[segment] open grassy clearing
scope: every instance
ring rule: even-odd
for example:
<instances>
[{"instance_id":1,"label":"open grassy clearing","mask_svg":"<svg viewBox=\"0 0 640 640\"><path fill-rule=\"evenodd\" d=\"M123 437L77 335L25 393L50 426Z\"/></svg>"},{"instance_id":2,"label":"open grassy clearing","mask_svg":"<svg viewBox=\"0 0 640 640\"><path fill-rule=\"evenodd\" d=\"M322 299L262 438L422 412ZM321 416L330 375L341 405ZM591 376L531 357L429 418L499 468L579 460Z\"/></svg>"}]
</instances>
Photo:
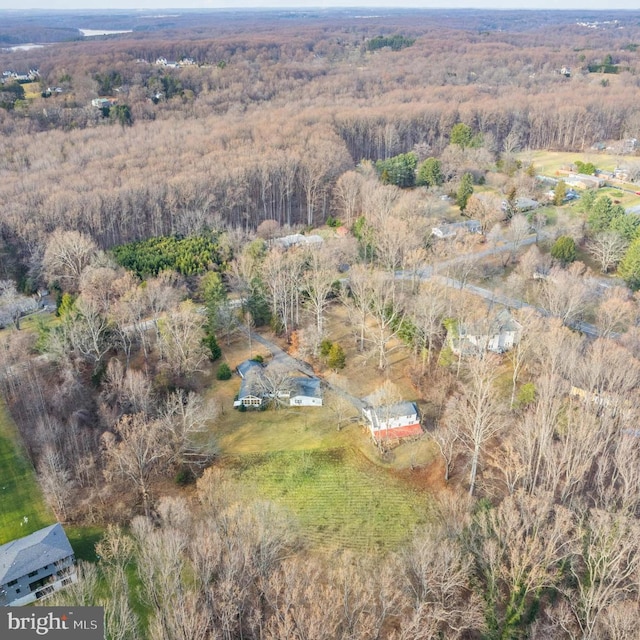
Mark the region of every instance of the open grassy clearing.
<instances>
[{"instance_id":1,"label":"open grassy clearing","mask_svg":"<svg viewBox=\"0 0 640 640\"><path fill-rule=\"evenodd\" d=\"M15 426L4 403L0 401L0 544L29 534L56 521L54 516L46 504L36 479L34 470L21 449Z\"/></svg>"},{"instance_id":2,"label":"open grassy clearing","mask_svg":"<svg viewBox=\"0 0 640 640\"><path fill-rule=\"evenodd\" d=\"M325 389L323 407L285 407L260 411L238 411L232 407L241 379L235 374L229 381L213 381L207 396L215 400L221 412L210 427L221 453L221 464L243 500L268 499L286 508L299 523L305 538L312 547L326 550L346 548L375 552L396 548L410 537L415 528L428 519L431 482L426 473L438 456L432 443L427 437L417 442L406 442L393 449L388 459L381 460L366 430L356 422L343 422L344 428L336 430L335 395ZM317 372L356 397L367 396L389 379L395 383L401 398L422 402L408 377L413 360L404 345L397 343L389 354L389 367L383 372L377 370L374 361L357 352L355 339L344 307L335 303L328 311L326 321L327 334L345 349L347 366L338 373L326 371L321 362L314 362ZM250 353L247 337L239 335L228 345L222 344L223 359L233 368L251 355L259 353L269 362L269 351L254 342ZM265 336L287 350L285 341L264 331ZM342 417L358 417L357 409L348 406Z\"/></svg>"},{"instance_id":3,"label":"open grassy clearing","mask_svg":"<svg viewBox=\"0 0 640 640\"><path fill-rule=\"evenodd\" d=\"M638 160L633 156L625 156L601 153L595 151L575 152L537 151L532 152L528 151L518 155L523 162L532 162L535 168L537 173L550 176L554 176L556 172L565 169L577 160L587 163L591 162L599 169L607 171L612 171L621 164L628 161L632 162Z\"/></svg>"},{"instance_id":4,"label":"open grassy clearing","mask_svg":"<svg viewBox=\"0 0 640 640\"><path fill-rule=\"evenodd\" d=\"M34 99L40 97L41 93L41 87L40 82L29 82L21 84L25 94L25 99L29 100Z\"/></svg>"},{"instance_id":5,"label":"open grassy clearing","mask_svg":"<svg viewBox=\"0 0 640 640\"><path fill-rule=\"evenodd\" d=\"M98 561L98 557L95 550L95 546L104 535L104 530L102 527L82 526L65 526L64 528L77 559L92 562Z\"/></svg>"},{"instance_id":6,"label":"open grassy clearing","mask_svg":"<svg viewBox=\"0 0 640 640\"><path fill-rule=\"evenodd\" d=\"M46 504L41 489L37 482L34 470L21 449L16 428L4 403L0 401L0 544L25 536L56 522L56 517ZM100 527L65 526L65 530L77 558L90 561L96 561L95 545L104 532Z\"/></svg>"},{"instance_id":7,"label":"open grassy clearing","mask_svg":"<svg viewBox=\"0 0 640 640\"><path fill-rule=\"evenodd\" d=\"M41 311L37 312L26 316L20 320L20 329L26 331L38 332L42 328L51 328L61 323L60 320L53 312Z\"/></svg>"},{"instance_id":8,"label":"open grassy clearing","mask_svg":"<svg viewBox=\"0 0 640 640\"><path fill-rule=\"evenodd\" d=\"M283 407L277 410L270 408L264 411L251 411L241 412L233 408L233 401L240 385L240 378L235 374L229 381L214 381L207 395L216 401L221 413L212 425L212 432L216 439L222 456L251 453L344 447L355 447L374 461L378 456L366 432L356 424L349 424L339 431L336 427L336 415L331 406L337 400L334 393L324 390L324 407ZM321 363L316 363L319 375L328 379L356 397L363 397L375 391L387 378L393 381L402 399L421 402L407 375L412 360L405 347L398 341L389 355L389 368L380 373L373 363L357 352L355 340L349 327L346 310L339 304L331 306L326 319L328 335L342 346L346 353L346 368L336 374L323 369ZM407 442L395 448L392 464L395 468L427 464L431 458L429 448ZM247 337L239 336L229 345L222 345L224 360L233 368L249 356ZM270 354L263 346L253 344L252 355L260 352L268 363ZM358 411L347 404L343 419L358 418ZM285 342L266 333L264 334L286 350Z\"/></svg>"},{"instance_id":9,"label":"open grassy clearing","mask_svg":"<svg viewBox=\"0 0 640 640\"><path fill-rule=\"evenodd\" d=\"M634 193L630 193L630 190L640 190L639 185L627 184L621 184L620 188L612 187L604 187L599 189L597 193L598 197L603 196L609 197L615 204L619 204L626 208L640 205L640 197Z\"/></svg>"},{"instance_id":10,"label":"open grassy clearing","mask_svg":"<svg viewBox=\"0 0 640 640\"><path fill-rule=\"evenodd\" d=\"M287 508L298 518L304 537L312 546L325 549L348 548L374 552L393 549L409 538L416 526L427 521L429 514L429 498L427 493L419 493L381 468L372 464L356 451L349 449L333 449L276 453L240 456L227 460L226 464L238 481L253 486L258 494Z\"/></svg>"},{"instance_id":11,"label":"open grassy clearing","mask_svg":"<svg viewBox=\"0 0 640 640\"><path fill-rule=\"evenodd\" d=\"M350 444L350 438L345 430L337 431L335 421L326 407L284 407L277 410L270 408L263 411L250 411L242 412L232 409L220 417L214 430L222 455L283 451L334 447ZM233 378L223 384L232 391L225 389L220 391L218 397L229 395L228 405L230 405L239 385L239 378Z\"/></svg>"}]
</instances>

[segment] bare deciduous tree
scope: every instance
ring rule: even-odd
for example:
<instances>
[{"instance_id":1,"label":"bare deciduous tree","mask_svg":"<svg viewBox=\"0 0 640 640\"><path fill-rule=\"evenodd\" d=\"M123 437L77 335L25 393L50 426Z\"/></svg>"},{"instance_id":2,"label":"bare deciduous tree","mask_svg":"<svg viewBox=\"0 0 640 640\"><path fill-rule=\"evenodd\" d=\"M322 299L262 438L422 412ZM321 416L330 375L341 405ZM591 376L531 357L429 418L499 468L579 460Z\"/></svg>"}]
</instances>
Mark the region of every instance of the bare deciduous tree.
<instances>
[{"instance_id":1,"label":"bare deciduous tree","mask_svg":"<svg viewBox=\"0 0 640 640\"><path fill-rule=\"evenodd\" d=\"M447 307L446 302L446 290L435 282L429 281L421 284L418 294L410 299L409 313L411 320L416 327L415 346L421 358L421 369L423 373L426 365L430 365L434 346L444 335L443 320L446 314Z\"/></svg>"},{"instance_id":2,"label":"bare deciduous tree","mask_svg":"<svg viewBox=\"0 0 640 640\"><path fill-rule=\"evenodd\" d=\"M462 390L450 400L445 411L444 420L459 423L462 442L470 453L469 495L473 495L475 488L483 454L489 441L501 431L504 425L501 403L497 396L495 388L498 372L495 359L486 354L484 357L473 357L464 363L465 380Z\"/></svg>"},{"instance_id":3,"label":"bare deciduous tree","mask_svg":"<svg viewBox=\"0 0 640 640\"><path fill-rule=\"evenodd\" d=\"M573 266L568 270L554 267L546 278L540 281L539 298L540 303L547 312L553 316L558 317L566 324L578 319L584 314L592 297L592 291L582 276Z\"/></svg>"},{"instance_id":4,"label":"bare deciduous tree","mask_svg":"<svg viewBox=\"0 0 640 640\"><path fill-rule=\"evenodd\" d=\"M429 527L422 535L416 538L408 549L402 553L404 569L405 589L413 602L412 613L403 627L399 638L406 639L434 640L439 637L456 638L465 637L466 632L483 628L482 604L477 594L469 592L469 587L473 569L470 557L464 555L458 542L434 527Z\"/></svg>"},{"instance_id":5,"label":"bare deciduous tree","mask_svg":"<svg viewBox=\"0 0 640 640\"><path fill-rule=\"evenodd\" d=\"M203 344L205 317L199 313L192 302L186 300L176 309L170 311L158 323L163 358L167 366L178 375L188 375L201 370L207 358Z\"/></svg>"},{"instance_id":6,"label":"bare deciduous tree","mask_svg":"<svg viewBox=\"0 0 640 640\"><path fill-rule=\"evenodd\" d=\"M202 465L209 461L216 451L214 443L210 439L204 440L201 436L206 432L208 423L215 420L218 414L218 408L212 400L205 403L202 397L193 392L186 393L181 388L167 396L162 412L162 416L166 437L166 441L171 451L170 462L177 465L188 464Z\"/></svg>"},{"instance_id":7,"label":"bare deciduous tree","mask_svg":"<svg viewBox=\"0 0 640 640\"><path fill-rule=\"evenodd\" d=\"M337 181L333 193L337 207L343 219L344 224L350 227L360 213L361 209L361 191L364 186L364 181L363 177L354 171L347 171L340 176Z\"/></svg>"},{"instance_id":8,"label":"bare deciduous tree","mask_svg":"<svg viewBox=\"0 0 640 640\"><path fill-rule=\"evenodd\" d=\"M106 458L106 470L107 478L111 479L116 477L121 479L130 481L140 493L146 513L150 511L150 480L159 470L159 464L167 459L168 451L163 438L164 430L160 421L156 420L150 420L141 413L131 415L124 415L114 427L115 435L108 432L103 434L102 441Z\"/></svg>"},{"instance_id":9,"label":"bare deciduous tree","mask_svg":"<svg viewBox=\"0 0 640 640\"><path fill-rule=\"evenodd\" d=\"M49 237L43 259L43 271L50 282L58 281L66 288L73 291L77 290L83 269L88 266L97 253L97 246L90 237L78 231L65 231L57 228Z\"/></svg>"},{"instance_id":10,"label":"bare deciduous tree","mask_svg":"<svg viewBox=\"0 0 640 640\"><path fill-rule=\"evenodd\" d=\"M429 435L436 444L443 460L444 466L444 481L448 482L454 466L455 459L461 447L461 434L458 421L454 420L444 419L434 429Z\"/></svg>"},{"instance_id":11,"label":"bare deciduous tree","mask_svg":"<svg viewBox=\"0 0 640 640\"><path fill-rule=\"evenodd\" d=\"M56 451L52 445L47 445L41 455L38 466L38 475L45 497L56 514L58 520L65 522L68 513L67 509L73 487L73 483L71 473L65 464L63 456L59 451Z\"/></svg>"},{"instance_id":12,"label":"bare deciduous tree","mask_svg":"<svg viewBox=\"0 0 640 640\"><path fill-rule=\"evenodd\" d=\"M616 334L624 333L633 323L637 315L637 305L631 298L628 290L619 287L615 287L606 291L604 298L600 303L596 311L596 326L600 329L602 337L612 337Z\"/></svg>"},{"instance_id":13,"label":"bare deciduous tree","mask_svg":"<svg viewBox=\"0 0 640 640\"><path fill-rule=\"evenodd\" d=\"M477 527L472 528L473 534L469 537L470 550L475 559L478 570L483 574L486 587L484 594L487 606L487 620L504 638L521 630L529 608L537 606L542 589L556 587L562 578L560 567L572 551L573 527L572 514L565 508L555 505L550 494L531 496L522 491L505 498L497 508L479 512L476 518Z\"/></svg>"},{"instance_id":14,"label":"bare deciduous tree","mask_svg":"<svg viewBox=\"0 0 640 640\"><path fill-rule=\"evenodd\" d=\"M602 273L606 273L618 264L624 255L628 246L627 241L618 233L614 231L605 231L597 234L588 241L586 247L591 256L599 263Z\"/></svg>"},{"instance_id":15,"label":"bare deciduous tree","mask_svg":"<svg viewBox=\"0 0 640 640\"><path fill-rule=\"evenodd\" d=\"M576 589L567 594L573 612L580 629L582 638L589 640L603 637L601 625L605 623L604 614L609 607L630 597L637 598L640 563L640 555L637 551L640 544L640 527L635 518L622 514L609 513L598 510L591 510L581 524L579 537L574 545L570 568L575 580Z\"/></svg>"},{"instance_id":16,"label":"bare deciduous tree","mask_svg":"<svg viewBox=\"0 0 640 640\"><path fill-rule=\"evenodd\" d=\"M301 284L315 316L316 329L319 336L323 336L324 328L324 316L328 303L328 299L337 276L337 263L334 254L323 246L307 252L304 261L304 270L302 275Z\"/></svg>"}]
</instances>

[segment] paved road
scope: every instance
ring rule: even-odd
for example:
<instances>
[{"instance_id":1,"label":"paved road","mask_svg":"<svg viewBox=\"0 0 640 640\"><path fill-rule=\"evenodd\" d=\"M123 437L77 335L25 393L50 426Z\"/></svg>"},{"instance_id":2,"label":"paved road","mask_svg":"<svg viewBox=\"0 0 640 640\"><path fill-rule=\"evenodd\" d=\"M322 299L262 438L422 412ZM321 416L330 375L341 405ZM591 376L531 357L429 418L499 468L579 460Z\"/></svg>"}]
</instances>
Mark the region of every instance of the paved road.
<instances>
[{"instance_id":1,"label":"paved road","mask_svg":"<svg viewBox=\"0 0 640 640\"><path fill-rule=\"evenodd\" d=\"M465 284L458 280L442 276L435 276L434 278L451 288L462 289L487 300L492 303L496 303L509 308L516 309L521 309L525 308L532 309L544 316L551 316L545 309L530 304L516 298L510 297L470 284ZM591 337L599 337L601 334L600 330L594 325L580 320L576 320L567 323L568 326L585 334ZM612 334L613 338L619 334Z\"/></svg>"},{"instance_id":2,"label":"paved road","mask_svg":"<svg viewBox=\"0 0 640 640\"><path fill-rule=\"evenodd\" d=\"M500 294L459 280L438 274L446 272L448 268L471 260L478 261L484 258L509 251L515 251L521 247L530 245L536 242L538 236L534 234L521 241L516 248L516 243L511 242L472 254L464 254L452 259L422 268L415 273L404 271L396 271L394 276L398 279L410 279L417 277L422 280L436 279L448 287L465 290L489 301L514 309L530 308L545 316L551 315L541 307L535 306L518 299ZM568 326L591 337L597 337L601 336L600 330L592 324L578 320L566 323ZM617 337L619 334L611 334L611 337Z\"/></svg>"},{"instance_id":3,"label":"paved road","mask_svg":"<svg viewBox=\"0 0 640 640\"><path fill-rule=\"evenodd\" d=\"M508 242L471 254L463 254L453 258L431 265L426 266L414 272L399 270L395 272L395 277L399 279L410 279L417 276L422 279L430 278L433 274L445 272L450 267L470 261L477 262L485 258L507 252L514 252L521 248L535 243L541 236L533 234L516 243L514 242Z\"/></svg>"}]
</instances>

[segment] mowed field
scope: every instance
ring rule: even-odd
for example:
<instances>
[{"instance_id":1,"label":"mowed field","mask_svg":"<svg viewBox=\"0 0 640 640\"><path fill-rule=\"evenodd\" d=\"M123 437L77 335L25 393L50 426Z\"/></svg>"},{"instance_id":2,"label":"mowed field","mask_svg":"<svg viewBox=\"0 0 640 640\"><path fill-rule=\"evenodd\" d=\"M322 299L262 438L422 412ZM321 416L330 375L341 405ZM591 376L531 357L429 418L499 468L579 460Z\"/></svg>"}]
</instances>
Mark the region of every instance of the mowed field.
<instances>
[{"instance_id":1,"label":"mowed field","mask_svg":"<svg viewBox=\"0 0 640 640\"><path fill-rule=\"evenodd\" d=\"M47 506L35 477L35 473L31 465L17 444L18 440L14 424L3 401L0 401L0 544L29 534L56 521L54 515Z\"/></svg>"},{"instance_id":2,"label":"mowed field","mask_svg":"<svg viewBox=\"0 0 640 640\"><path fill-rule=\"evenodd\" d=\"M625 162L631 162L638 161L637 157L602 153L594 151L574 152L535 151L533 152L524 152L518 155L525 162L532 162L535 168L537 173L545 175L552 176L558 171L565 169L570 165L577 161L581 161L587 163L591 162L599 169L606 171L612 171L621 164Z\"/></svg>"},{"instance_id":3,"label":"mowed field","mask_svg":"<svg viewBox=\"0 0 640 640\"><path fill-rule=\"evenodd\" d=\"M598 169L605 171L612 171L616 168L628 164L636 164L640 163L640 157L634 156L626 156L589 151L575 153L571 152L535 151L518 154L522 162L532 162L537 174L560 178L567 175L566 171L575 161L590 162ZM636 206L640 205L640 198L637 193L640 189L637 184L620 182L616 182L613 187L604 187L598 190L598 195L606 196L616 203L626 207ZM580 203L576 200L571 207L579 207Z\"/></svg>"},{"instance_id":4,"label":"mowed field","mask_svg":"<svg viewBox=\"0 0 640 640\"><path fill-rule=\"evenodd\" d=\"M360 453L352 449L338 449L285 452L239 456L226 459L224 465L237 481L254 489L258 496L269 499L286 508L296 517L304 538L312 547L326 550L353 549L370 552L384 551L396 548L410 537L415 529L429 518L430 494L411 488L404 482L368 460Z\"/></svg>"}]
</instances>

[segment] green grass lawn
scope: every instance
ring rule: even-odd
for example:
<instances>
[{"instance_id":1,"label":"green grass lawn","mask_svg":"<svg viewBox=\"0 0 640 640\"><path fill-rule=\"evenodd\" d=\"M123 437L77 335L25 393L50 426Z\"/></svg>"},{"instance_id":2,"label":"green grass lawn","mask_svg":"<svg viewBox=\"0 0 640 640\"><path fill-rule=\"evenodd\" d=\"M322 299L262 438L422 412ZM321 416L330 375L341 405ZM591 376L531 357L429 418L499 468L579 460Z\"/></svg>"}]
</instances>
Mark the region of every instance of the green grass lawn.
<instances>
[{"instance_id":1,"label":"green grass lawn","mask_svg":"<svg viewBox=\"0 0 640 640\"><path fill-rule=\"evenodd\" d=\"M0 544L29 534L56 521L53 514L46 504L36 479L34 470L21 449L15 426L4 403L0 401Z\"/></svg>"},{"instance_id":2,"label":"green grass lawn","mask_svg":"<svg viewBox=\"0 0 640 640\"><path fill-rule=\"evenodd\" d=\"M518 156L524 161L532 161L537 173L552 176L564 167L573 163L578 160L584 162L592 162L599 169L607 171L611 171L627 160L631 160L632 157L621 156L590 151L582 152L562 152L548 151L540 150L542 151L524 152Z\"/></svg>"},{"instance_id":3,"label":"green grass lawn","mask_svg":"<svg viewBox=\"0 0 640 640\"><path fill-rule=\"evenodd\" d=\"M238 412L237 410L215 430L219 446L223 454L237 454L303 450L338 446L346 442L343 432L337 432L334 421L326 408L304 407L288 407L275 410Z\"/></svg>"},{"instance_id":4,"label":"green grass lawn","mask_svg":"<svg viewBox=\"0 0 640 640\"><path fill-rule=\"evenodd\" d=\"M351 449L332 449L236 456L226 461L236 479L243 485L253 486L259 495L288 508L299 520L305 539L314 546L325 549L348 548L372 552L393 549L409 538L416 526L427 521L429 514L429 496L413 489L387 471L371 463L359 453Z\"/></svg>"},{"instance_id":5,"label":"green grass lawn","mask_svg":"<svg viewBox=\"0 0 640 640\"><path fill-rule=\"evenodd\" d=\"M100 540L104 533L104 529L100 527L74 526L65 526L64 528L77 559L90 562L94 562L98 559L95 550L95 546Z\"/></svg>"}]
</instances>

